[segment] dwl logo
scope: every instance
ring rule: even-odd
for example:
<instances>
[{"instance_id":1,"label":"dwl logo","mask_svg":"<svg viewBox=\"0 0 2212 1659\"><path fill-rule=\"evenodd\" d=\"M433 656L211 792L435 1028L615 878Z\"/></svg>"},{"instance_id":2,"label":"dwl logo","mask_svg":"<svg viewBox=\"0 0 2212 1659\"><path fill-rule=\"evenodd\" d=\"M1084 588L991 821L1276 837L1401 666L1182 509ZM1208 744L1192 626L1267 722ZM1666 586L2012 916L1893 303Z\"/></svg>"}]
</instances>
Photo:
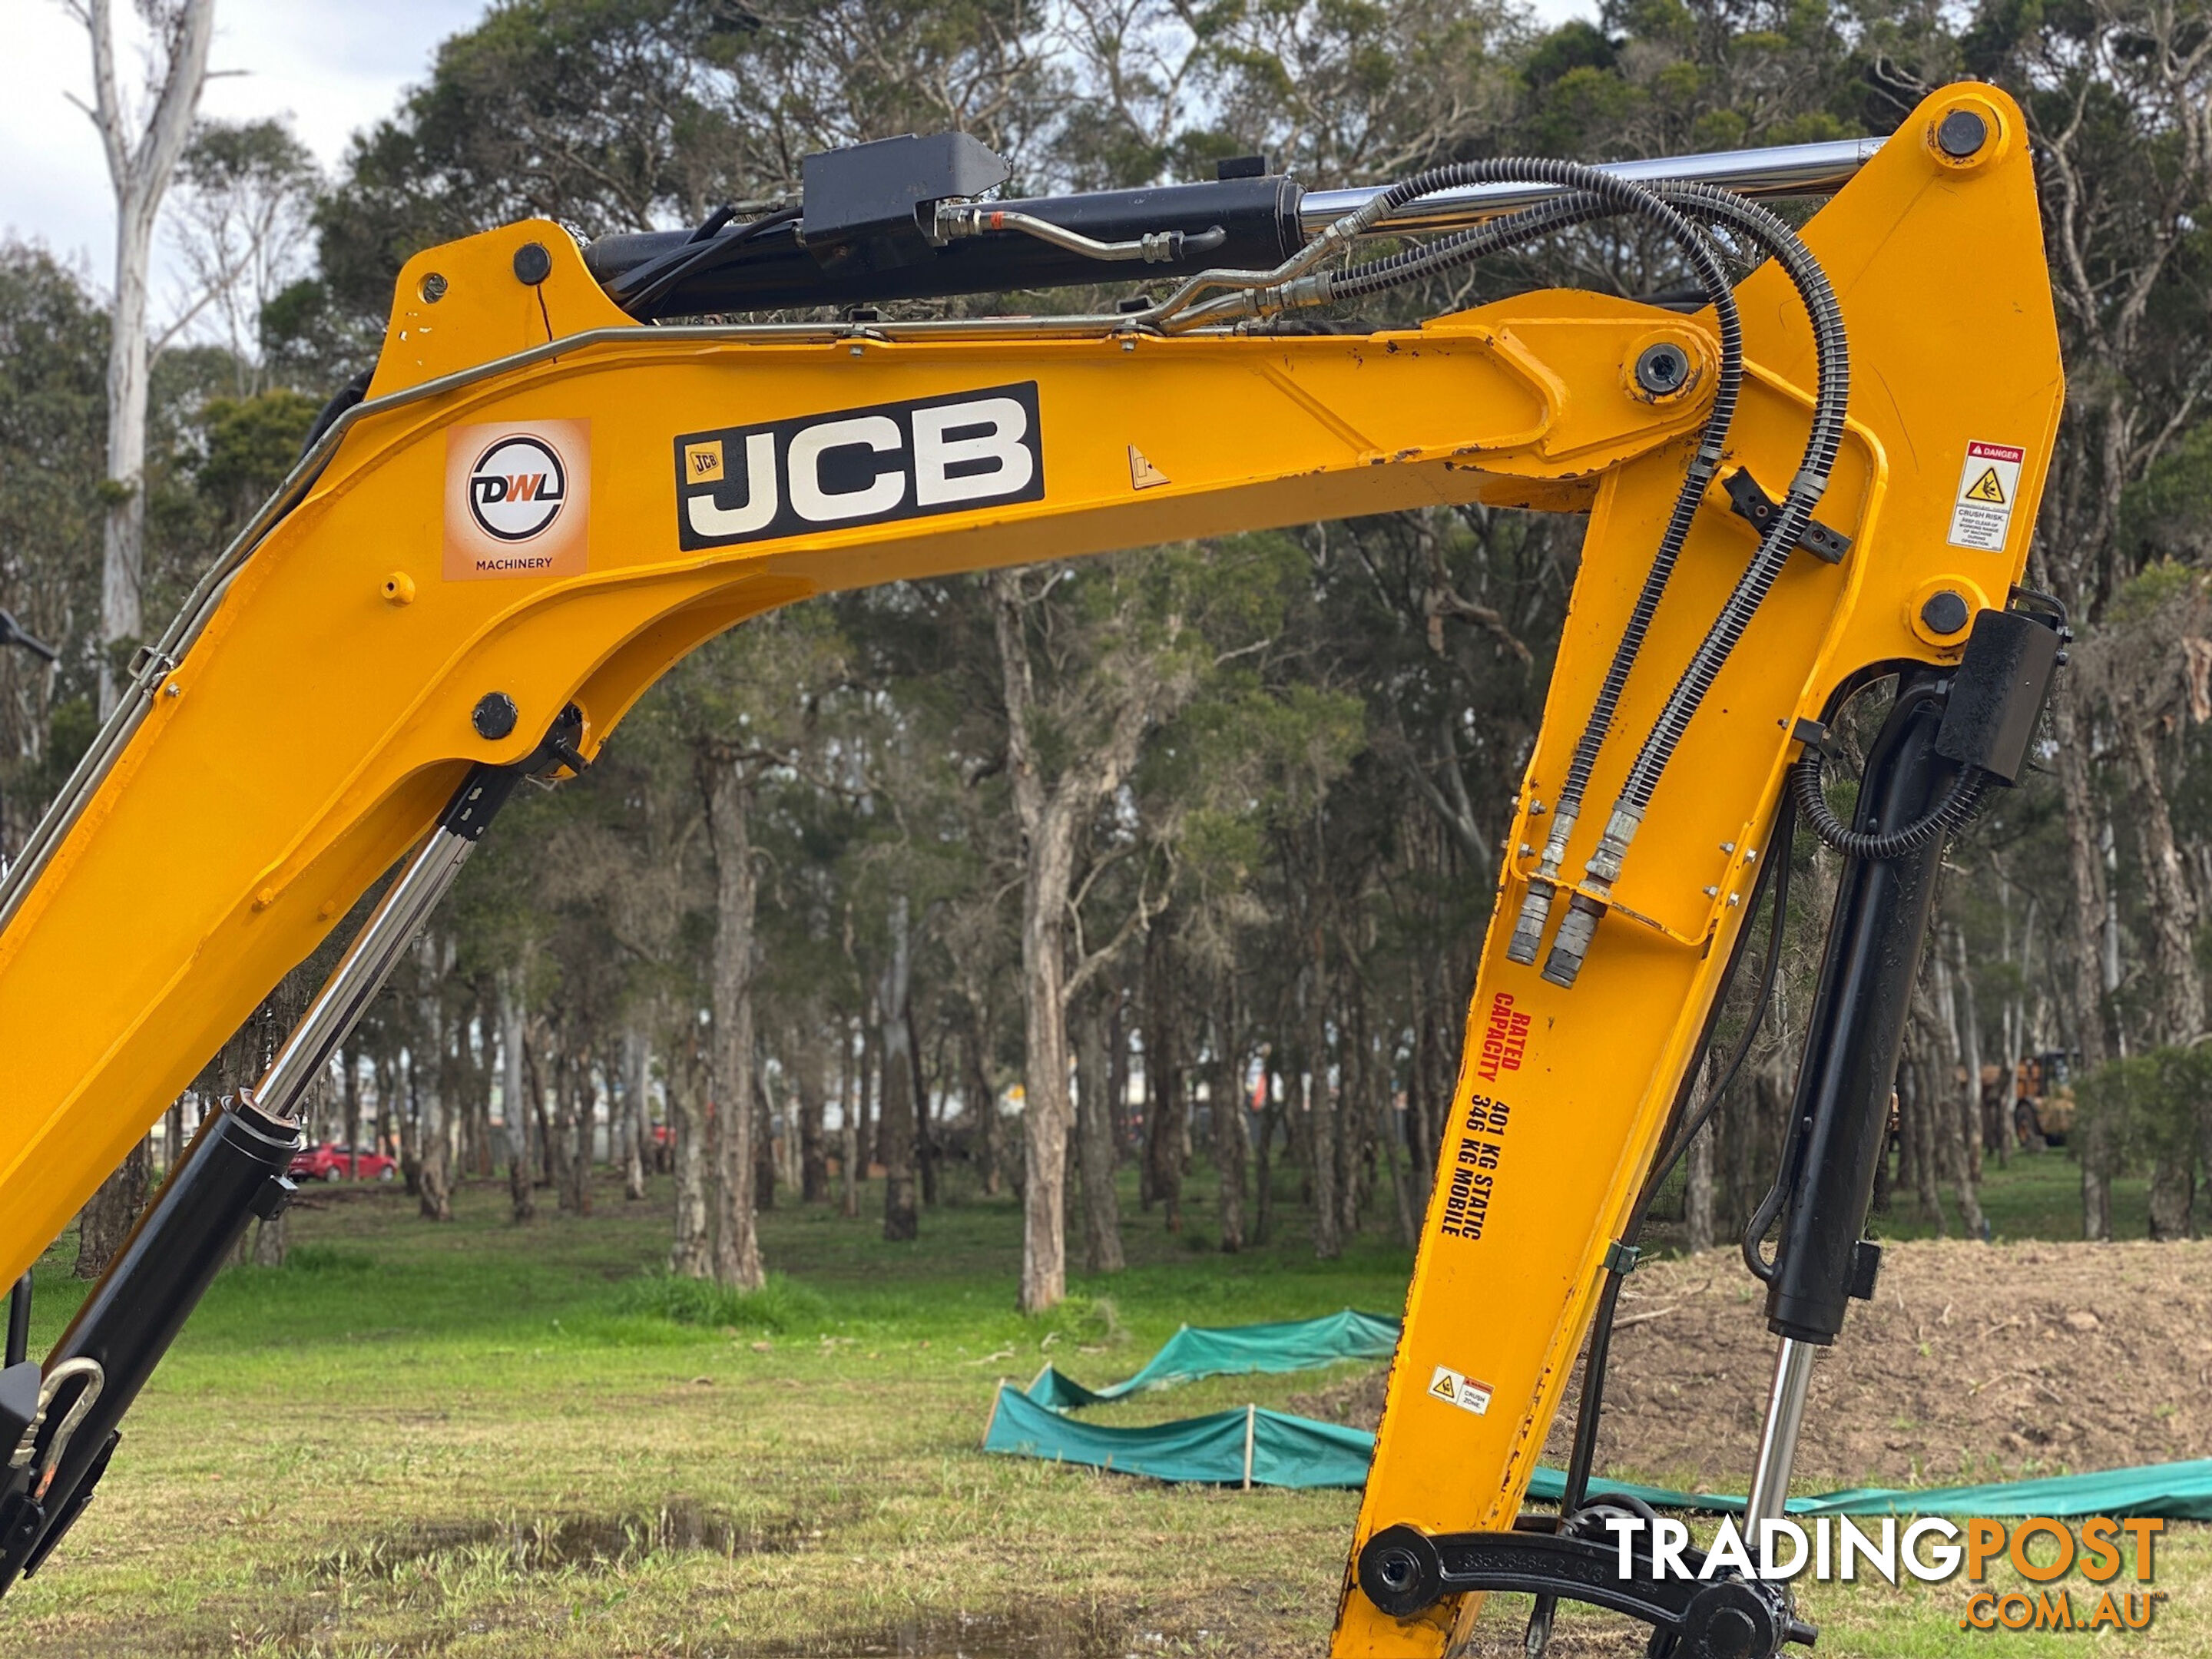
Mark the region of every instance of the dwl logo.
<instances>
[{"instance_id":1,"label":"dwl logo","mask_svg":"<svg viewBox=\"0 0 2212 1659\"><path fill-rule=\"evenodd\" d=\"M511 434L501 437L483 451L472 467L468 480L467 500L473 521L485 533L504 542L525 541L540 534L556 520L568 497L567 479L560 458L550 445L533 435Z\"/></svg>"}]
</instances>

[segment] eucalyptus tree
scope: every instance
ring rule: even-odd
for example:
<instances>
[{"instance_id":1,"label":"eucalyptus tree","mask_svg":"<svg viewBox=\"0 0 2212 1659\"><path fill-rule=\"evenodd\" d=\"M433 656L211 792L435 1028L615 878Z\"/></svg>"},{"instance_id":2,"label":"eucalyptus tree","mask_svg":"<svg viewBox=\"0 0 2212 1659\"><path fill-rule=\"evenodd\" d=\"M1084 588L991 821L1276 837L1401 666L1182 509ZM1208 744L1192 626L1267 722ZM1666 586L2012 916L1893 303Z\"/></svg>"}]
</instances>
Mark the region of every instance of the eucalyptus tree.
<instances>
[{"instance_id":1,"label":"eucalyptus tree","mask_svg":"<svg viewBox=\"0 0 2212 1659\"><path fill-rule=\"evenodd\" d=\"M189 139L204 82L214 26L214 0L149 0L137 9L149 33L143 88L127 91L117 61L126 47L118 37L112 0L68 0L68 9L87 31L92 59L92 100L77 100L99 132L116 204L114 283L108 337L106 450L108 507L103 531L99 700L102 716L116 703L121 664L116 657L136 645L143 632L145 444L150 357L147 317L152 246L164 197Z\"/></svg>"},{"instance_id":2,"label":"eucalyptus tree","mask_svg":"<svg viewBox=\"0 0 2212 1659\"><path fill-rule=\"evenodd\" d=\"M195 129L179 161L172 230L197 293L192 302L216 314L233 365L235 394L244 398L264 389L269 373L262 350L262 317L278 295L303 275L302 264L309 250L312 210L322 181L314 158L283 122L203 122Z\"/></svg>"},{"instance_id":3,"label":"eucalyptus tree","mask_svg":"<svg viewBox=\"0 0 2212 1659\"><path fill-rule=\"evenodd\" d=\"M26 649L0 649L0 859L11 856L90 737L96 675L106 319L70 273L42 250L0 244L0 605L26 633L60 653L52 663Z\"/></svg>"},{"instance_id":4,"label":"eucalyptus tree","mask_svg":"<svg viewBox=\"0 0 2212 1659\"><path fill-rule=\"evenodd\" d=\"M763 791L809 781L807 763L829 698L847 679L845 645L827 608L792 607L753 620L702 647L671 677L672 717L684 738L705 814L706 839L713 869L713 932L708 1004L712 1024L714 1278L741 1290L757 1290L766 1280L757 1239L753 1170L757 1103L757 991L763 964L757 911L761 888L756 820Z\"/></svg>"}]
</instances>

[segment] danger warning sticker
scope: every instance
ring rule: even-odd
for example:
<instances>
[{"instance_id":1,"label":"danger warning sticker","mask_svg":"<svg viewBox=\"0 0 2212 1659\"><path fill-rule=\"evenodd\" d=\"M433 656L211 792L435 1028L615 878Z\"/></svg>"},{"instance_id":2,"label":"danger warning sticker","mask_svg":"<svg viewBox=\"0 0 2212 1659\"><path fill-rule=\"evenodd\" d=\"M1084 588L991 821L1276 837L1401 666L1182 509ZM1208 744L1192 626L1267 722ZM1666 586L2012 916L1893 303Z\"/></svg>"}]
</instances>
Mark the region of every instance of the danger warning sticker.
<instances>
[{"instance_id":1,"label":"danger warning sticker","mask_svg":"<svg viewBox=\"0 0 2212 1659\"><path fill-rule=\"evenodd\" d=\"M2007 540L2025 452L2021 447L1976 441L1968 443L1948 538L1951 545L1990 551L2002 551Z\"/></svg>"},{"instance_id":2,"label":"danger warning sticker","mask_svg":"<svg viewBox=\"0 0 2212 1659\"><path fill-rule=\"evenodd\" d=\"M1492 1390L1487 1384L1471 1379L1447 1367L1440 1365L1436 1367L1428 1391L1431 1395L1478 1415L1486 1415L1492 1399Z\"/></svg>"}]
</instances>

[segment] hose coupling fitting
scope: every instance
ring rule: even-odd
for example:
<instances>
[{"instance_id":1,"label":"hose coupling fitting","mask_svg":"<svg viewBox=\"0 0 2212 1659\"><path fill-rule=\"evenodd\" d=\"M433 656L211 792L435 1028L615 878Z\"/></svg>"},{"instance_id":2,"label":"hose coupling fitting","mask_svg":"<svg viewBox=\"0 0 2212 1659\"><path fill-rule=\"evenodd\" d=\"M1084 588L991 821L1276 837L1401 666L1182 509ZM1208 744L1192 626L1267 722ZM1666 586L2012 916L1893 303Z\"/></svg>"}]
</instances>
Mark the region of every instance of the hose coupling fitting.
<instances>
[{"instance_id":1,"label":"hose coupling fitting","mask_svg":"<svg viewBox=\"0 0 2212 1659\"><path fill-rule=\"evenodd\" d=\"M1520 965L1532 965L1537 957L1556 890L1557 882L1543 874L1532 875L1519 910L1507 951L1508 960Z\"/></svg>"},{"instance_id":2,"label":"hose coupling fitting","mask_svg":"<svg viewBox=\"0 0 2212 1659\"><path fill-rule=\"evenodd\" d=\"M1586 959L1600 919L1608 908L1602 899L1579 890L1572 896L1540 975L1547 982L1567 989L1573 986Z\"/></svg>"},{"instance_id":3,"label":"hose coupling fitting","mask_svg":"<svg viewBox=\"0 0 2212 1659\"><path fill-rule=\"evenodd\" d=\"M1641 813L1629 805L1616 805L1598 844L1586 866L1589 876L1597 884L1607 887L1619 880L1627 850L1641 826Z\"/></svg>"}]
</instances>

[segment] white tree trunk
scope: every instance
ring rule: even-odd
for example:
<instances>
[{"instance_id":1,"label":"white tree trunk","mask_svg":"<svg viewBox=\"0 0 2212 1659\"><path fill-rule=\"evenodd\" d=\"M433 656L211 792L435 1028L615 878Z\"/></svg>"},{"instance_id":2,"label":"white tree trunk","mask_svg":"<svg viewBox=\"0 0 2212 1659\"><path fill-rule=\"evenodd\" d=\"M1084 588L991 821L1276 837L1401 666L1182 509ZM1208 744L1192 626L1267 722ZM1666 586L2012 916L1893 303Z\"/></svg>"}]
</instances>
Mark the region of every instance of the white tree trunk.
<instances>
[{"instance_id":1,"label":"white tree trunk","mask_svg":"<svg viewBox=\"0 0 2212 1659\"><path fill-rule=\"evenodd\" d=\"M624 1032L623 1057L624 1068L622 1109L625 1199L641 1201L646 1196L646 1142L647 1133L647 1091L650 1065L650 1038L641 1023L633 1023Z\"/></svg>"},{"instance_id":2,"label":"white tree trunk","mask_svg":"<svg viewBox=\"0 0 2212 1659\"><path fill-rule=\"evenodd\" d=\"M1022 930L1024 993L1025 1172L1024 1255L1019 1305L1024 1312L1041 1311L1058 1304L1066 1296L1066 1183L1069 1132L1073 1119L1065 1001L1065 917L1073 882L1073 827L1048 821L1044 832L1031 842L1024 896Z\"/></svg>"},{"instance_id":3,"label":"white tree trunk","mask_svg":"<svg viewBox=\"0 0 2212 1659\"><path fill-rule=\"evenodd\" d=\"M149 368L146 316L151 247L164 194L190 133L205 78L215 0L170 0L149 9L157 40L148 76L151 106L141 127L126 107L117 80L112 0L74 0L70 8L88 32L94 60L95 99L87 110L100 131L117 204L115 289L106 380L108 508L104 524L99 690L102 716L112 709L118 694L117 651L143 636L143 489Z\"/></svg>"},{"instance_id":4,"label":"white tree trunk","mask_svg":"<svg viewBox=\"0 0 2212 1659\"><path fill-rule=\"evenodd\" d=\"M751 858L749 821L753 788L742 760L718 757L708 761L709 832L716 872L716 927L713 964L714 1143L714 1278L743 1291L758 1290L765 1282L757 1239L753 1183L754 1094L754 1024L751 993L757 877Z\"/></svg>"},{"instance_id":5,"label":"white tree trunk","mask_svg":"<svg viewBox=\"0 0 2212 1659\"><path fill-rule=\"evenodd\" d=\"M507 1130L511 1207L514 1220L520 1224L534 1217L534 1177L530 1132L531 1111L525 1097L523 1048L526 1038L526 1019L520 985L520 971L502 974L501 984L501 1034L502 1113Z\"/></svg>"},{"instance_id":6,"label":"white tree trunk","mask_svg":"<svg viewBox=\"0 0 2212 1659\"><path fill-rule=\"evenodd\" d=\"M1143 670L1127 674L1113 696L1107 733L1048 780L1030 730L1040 703L1025 630L1025 612L1042 599L1026 597L1018 574L1001 570L989 578L1007 720L1008 773L1022 842L1024 1042L1024 1249L1019 1306L1029 1313L1057 1304L1066 1295L1066 1188L1069 1134L1073 1117L1066 1000L1086 975L1084 967L1070 972L1069 921L1079 836L1091 816L1130 774L1146 732L1190 694L1190 680Z\"/></svg>"},{"instance_id":7,"label":"white tree trunk","mask_svg":"<svg viewBox=\"0 0 2212 1659\"><path fill-rule=\"evenodd\" d=\"M162 194L187 138L204 78L213 20L213 0L168 0L154 16L167 50L157 73L149 70L152 111L137 135L118 89L111 0L66 0L68 8L88 32L94 71L94 102L84 106L100 132L117 202L116 280L107 379L107 477L112 499L105 524L98 690L100 716L104 719L117 703L116 657L120 642L141 637L144 511L142 494L147 404L146 296L150 246ZM84 1208L77 1273L95 1278L107 1261L96 1249L109 1232L98 1224L104 1214L134 1216L143 1194L147 1143L143 1141Z\"/></svg>"},{"instance_id":8,"label":"white tree trunk","mask_svg":"<svg viewBox=\"0 0 2212 1659\"><path fill-rule=\"evenodd\" d=\"M708 1212L707 1125L701 1101L696 1054L690 1054L679 1068L672 1054L669 1094L670 1116L675 1131L676 1174L674 1231L669 1269L673 1275L702 1279L711 1276L710 1226Z\"/></svg>"}]
</instances>

